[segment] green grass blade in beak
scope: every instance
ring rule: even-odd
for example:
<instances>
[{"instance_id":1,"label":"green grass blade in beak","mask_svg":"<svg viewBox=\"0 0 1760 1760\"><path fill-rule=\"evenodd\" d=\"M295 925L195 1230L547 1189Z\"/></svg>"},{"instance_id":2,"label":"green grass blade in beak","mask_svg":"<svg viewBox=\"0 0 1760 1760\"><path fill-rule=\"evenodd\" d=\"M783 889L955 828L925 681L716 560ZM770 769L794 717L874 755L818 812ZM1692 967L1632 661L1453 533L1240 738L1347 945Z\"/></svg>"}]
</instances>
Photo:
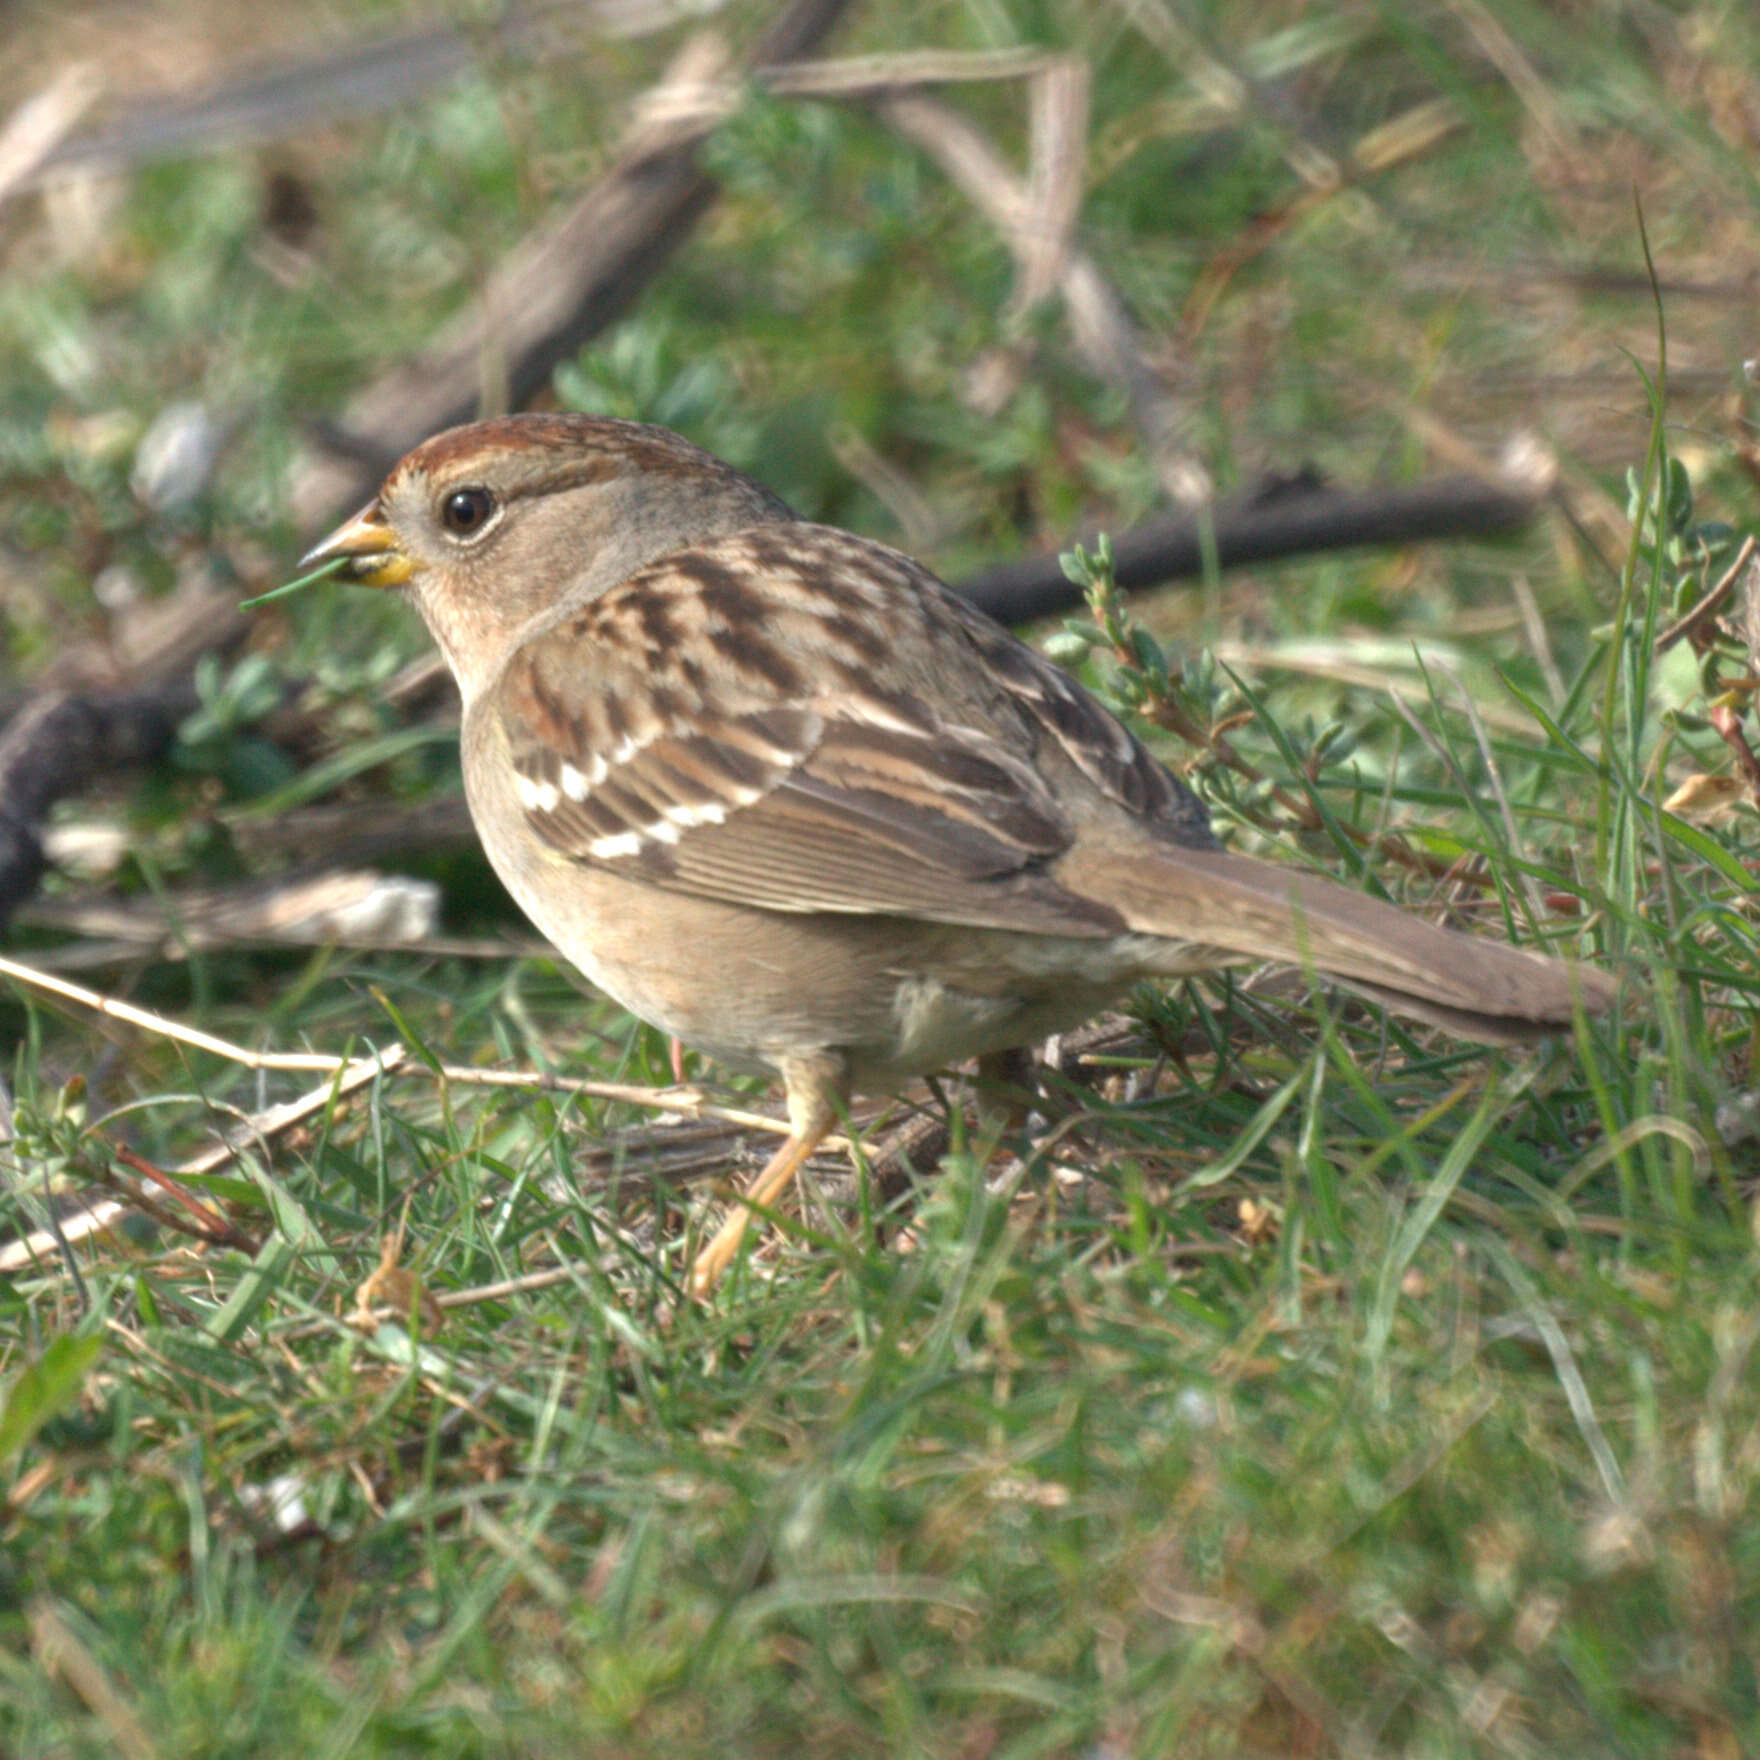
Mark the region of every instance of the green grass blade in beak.
<instances>
[{"instance_id":1,"label":"green grass blade in beak","mask_svg":"<svg viewBox=\"0 0 1760 1760\"><path fill-rule=\"evenodd\" d=\"M248 611L269 602L287 597L335 577L342 571L345 559L339 557L327 562L321 567L267 592L241 602L238 609Z\"/></svg>"}]
</instances>

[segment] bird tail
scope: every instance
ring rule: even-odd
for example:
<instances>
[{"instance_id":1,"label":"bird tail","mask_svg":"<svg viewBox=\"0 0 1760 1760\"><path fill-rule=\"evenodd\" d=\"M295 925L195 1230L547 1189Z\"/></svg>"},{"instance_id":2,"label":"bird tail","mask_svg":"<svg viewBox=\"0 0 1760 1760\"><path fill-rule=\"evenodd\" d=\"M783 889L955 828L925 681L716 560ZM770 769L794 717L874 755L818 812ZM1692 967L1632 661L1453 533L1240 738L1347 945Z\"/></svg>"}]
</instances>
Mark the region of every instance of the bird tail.
<instances>
[{"instance_id":1,"label":"bird tail","mask_svg":"<svg viewBox=\"0 0 1760 1760\"><path fill-rule=\"evenodd\" d=\"M1241 960L1284 962L1317 971L1378 1002L1471 1039L1494 1043L1525 1042L1569 1025L1578 1007L1592 1014L1612 1007L1617 987L1605 973L1530 952L1497 940L1438 927L1385 902L1322 880L1221 850L1155 844L1081 873L1062 872L1063 884L1118 911L1133 930L1192 946L1210 947Z\"/></svg>"}]
</instances>

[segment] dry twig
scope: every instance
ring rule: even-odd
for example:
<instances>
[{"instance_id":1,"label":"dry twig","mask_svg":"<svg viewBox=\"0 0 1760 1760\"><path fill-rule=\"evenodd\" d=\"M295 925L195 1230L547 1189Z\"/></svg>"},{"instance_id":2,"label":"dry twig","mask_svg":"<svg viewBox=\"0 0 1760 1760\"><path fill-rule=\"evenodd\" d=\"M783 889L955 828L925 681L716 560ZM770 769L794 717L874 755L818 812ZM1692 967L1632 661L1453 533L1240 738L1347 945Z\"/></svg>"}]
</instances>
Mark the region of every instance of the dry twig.
<instances>
[{"instance_id":1,"label":"dry twig","mask_svg":"<svg viewBox=\"0 0 1760 1760\"><path fill-rule=\"evenodd\" d=\"M1180 507L1200 506L1210 498L1210 476L1183 438L1185 418L1169 389L1148 363L1151 349L1125 304L1087 254L1060 241L1055 226L1048 230L1036 206L1034 184L1016 175L972 123L934 98L912 94L881 99L877 109L890 126L923 149L999 230L1017 262L1022 286L1030 289L1055 266L1076 352L1095 377L1127 391L1141 432L1170 495ZM1045 71L1034 78L1055 84L1050 96L1040 101L1039 112L1051 134L1068 135L1069 113L1086 92L1070 73Z\"/></svg>"},{"instance_id":2,"label":"dry twig","mask_svg":"<svg viewBox=\"0 0 1760 1760\"><path fill-rule=\"evenodd\" d=\"M697 147L717 118L673 101L668 86L691 94L726 74L718 54L699 38L680 56L627 135L609 172L567 212L516 247L496 270L478 303L413 360L399 364L360 392L297 473L289 497L298 523L314 530L367 494L389 464L430 433L471 416L483 403L485 363L494 363L499 385L488 402L516 408L547 380L557 361L622 315L714 201L717 186L698 164ZM793 0L755 47L749 66L770 68L808 55L836 24L851 0Z\"/></svg>"},{"instance_id":3,"label":"dry twig","mask_svg":"<svg viewBox=\"0 0 1760 1760\"><path fill-rule=\"evenodd\" d=\"M1750 534L1743 542L1731 564L1713 586L1685 613L1660 632L1655 639L1655 652L1664 653L1683 638L1695 635L1727 602L1760 547L1760 541Z\"/></svg>"},{"instance_id":4,"label":"dry twig","mask_svg":"<svg viewBox=\"0 0 1760 1760\"><path fill-rule=\"evenodd\" d=\"M245 1119L226 1139L167 1173L151 1168L152 1177L165 1182L213 1172L253 1143L261 1144L368 1083L396 1073L406 1074L429 1069L399 1044L352 1059L318 1053L265 1053L252 1050L12 960L0 958L0 975L168 1039L257 1070L318 1072L330 1078L306 1095ZM460 1086L516 1088L623 1104L785 1136L790 1128L784 1120L710 1100L700 1089L688 1086L660 1089L523 1071L505 1071L444 1064L431 1071L440 1081ZM131 1207L143 1207L138 1192L123 1199L106 1200L0 1249L0 1273L9 1273L52 1260L66 1245L112 1228ZM112 1151L140 1174L149 1170L126 1150ZM847 1150L848 1140L831 1136L824 1146L829 1151Z\"/></svg>"}]
</instances>

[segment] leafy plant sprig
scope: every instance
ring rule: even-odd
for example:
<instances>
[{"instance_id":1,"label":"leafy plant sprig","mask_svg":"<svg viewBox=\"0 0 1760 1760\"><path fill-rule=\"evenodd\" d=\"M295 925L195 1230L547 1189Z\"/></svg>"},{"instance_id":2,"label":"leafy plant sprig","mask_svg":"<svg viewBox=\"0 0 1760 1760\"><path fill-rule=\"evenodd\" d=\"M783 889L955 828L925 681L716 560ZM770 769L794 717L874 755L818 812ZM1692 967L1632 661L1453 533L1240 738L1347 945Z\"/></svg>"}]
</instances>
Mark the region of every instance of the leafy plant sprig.
<instances>
[{"instance_id":1,"label":"leafy plant sprig","mask_svg":"<svg viewBox=\"0 0 1760 1760\"><path fill-rule=\"evenodd\" d=\"M1637 472L1628 470L1628 515L1633 527L1640 569L1653 571L1672 619L1654 638L1658 655L1685 639L1697 658L1705 714L1675 706L1664 713L1666 724L1688 735L1708 726L1729 747L1752 802L1760 807L1760 760L1742 723L1760 697L1760 539L1722 522L1696 522L1693 488L1687 467L1672 455L1650 495ZM1692 805L1678 793L1669 803L1679 809Z\"/></svg>"},{"instance_id":2,"label":"leafy plant sprig","mask_svg":"<svg viewBox=\"0 0 1760 1760\"><path fill-rule=\"evenodd\" d=\"M1192 747L1194 756L1178 767L1218 808L1272 834L1321 833L1344 838L1359 852L1372 849L1427 877L1458 876L1456 865L1429 857L1392 832L1366 832L1339 819L1319 801L1318 784L1323 771L1347 761L1356 748L1359 731L1341 718L1326 723L1299 752L1287 732L1271 723L1238 683L1219 671L1208 650L1187 664L1171 656L1153 634L1131 617L1118 590L1111 541L1102 533L1091 553L1079 544L1059 558L1067 578L1083 589L1089 617L1070 619L1044 644L1047 655L1062 665L1093 664L1098 695L1125 718L1139 717ZM1242 753L1230 734L1257 719L1263 719L1303 782L1300 790L1280 781Z\"/></svg>"}]
</instances>

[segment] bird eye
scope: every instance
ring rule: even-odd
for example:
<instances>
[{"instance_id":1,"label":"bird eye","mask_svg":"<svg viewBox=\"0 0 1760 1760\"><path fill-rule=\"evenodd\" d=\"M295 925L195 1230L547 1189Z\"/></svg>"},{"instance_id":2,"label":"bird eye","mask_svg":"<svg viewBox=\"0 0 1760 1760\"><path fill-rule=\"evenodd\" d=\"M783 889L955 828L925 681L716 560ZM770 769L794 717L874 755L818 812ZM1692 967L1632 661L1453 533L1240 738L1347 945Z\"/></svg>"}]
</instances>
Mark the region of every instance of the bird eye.
<instances>
[{"instance_id":1,"label":"bird eye","mask_svg":"<svg viewBox=\"0 0 1760 1760\"><path fill-rule=\"evenodd\" d=\"M441 523L450 534L460 537L472 536L481 530L489 521L496 509L496 500L488 489L480 487L467 487L450 492L442 502L440 511Z\"/></svg>"}]
</instances>

